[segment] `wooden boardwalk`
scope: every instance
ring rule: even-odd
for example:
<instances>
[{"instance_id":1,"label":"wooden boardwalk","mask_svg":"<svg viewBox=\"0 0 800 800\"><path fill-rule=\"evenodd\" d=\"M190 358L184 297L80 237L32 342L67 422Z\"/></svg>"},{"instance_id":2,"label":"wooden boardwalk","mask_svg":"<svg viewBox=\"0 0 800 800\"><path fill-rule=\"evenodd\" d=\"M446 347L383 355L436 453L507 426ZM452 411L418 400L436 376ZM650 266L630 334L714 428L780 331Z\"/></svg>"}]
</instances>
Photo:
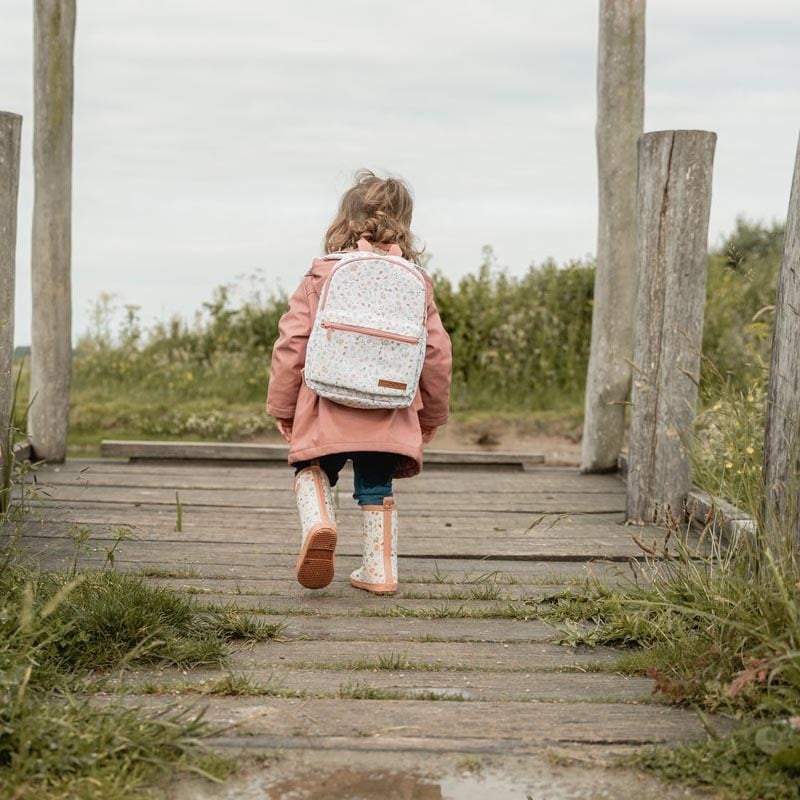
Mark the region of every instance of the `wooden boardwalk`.
<instances>
[{"instance_id":1,"label":"wooden boardwalk","mask_svg":"<svg viewBox=\"0 0 800 800\"><path fill-rule=\"evenodd\" d=\"M50 568L72 562L76 524L92 534L84 564L101 564L121 528L131 537L118 545L116 567L141 573L155 582L195 594L203 603L234 604L286 625L282 639L239 650L228 669L130 673L126 683L134 702L161 704L163 696L135 694L142 681L173 688L168 700L198 704L197 687L234 671L270 688L270 696L206 697L211 720L238 723L218 743L272 751L276 749L489 754L520 754L557 746L588 752L610 747L621 749L703 735L695 714L654 702L650 680L615 675L613 649L575 649L554 643L556 633L526 603L590 572L611 579L629 569L626 560L642 554L630 535L660 540L659 530L623 526L623 482L611 475L581 476L574 469L547 467L432 467L420 478L396 483L400 519L400 592L393 598L374 597L348 587L347 577L359 560L359 513L350 497L351 473L343 473L338 501L340 534L334 583L323 591L307 591L294 582L292 573L299 537L290 473L284 464L71 461L38 472L42 500L25 532L27 543ZM176 532L176 492L182 507L182 531Z\"/></svg>"}]
</instances>

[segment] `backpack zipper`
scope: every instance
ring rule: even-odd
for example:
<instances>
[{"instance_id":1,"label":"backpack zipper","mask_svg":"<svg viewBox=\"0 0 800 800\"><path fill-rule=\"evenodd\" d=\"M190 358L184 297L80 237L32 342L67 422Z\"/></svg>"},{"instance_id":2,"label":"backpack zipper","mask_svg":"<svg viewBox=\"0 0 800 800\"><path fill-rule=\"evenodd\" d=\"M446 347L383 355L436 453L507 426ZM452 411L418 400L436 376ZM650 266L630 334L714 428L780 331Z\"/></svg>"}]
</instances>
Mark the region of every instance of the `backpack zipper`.
<instances>
[{"instance_id":1,"label":"backpack zipper","mask_svg":"<svg viewBox=\"0 0 800 800\"><path fill-rule=\"evenodd\" d=\"M412 344L419 344L419 337L413 337L377 329L341 323L324 321L320 323L323 328L331 330L338 330L355 333Z\"/></svg>"}]
</instances>

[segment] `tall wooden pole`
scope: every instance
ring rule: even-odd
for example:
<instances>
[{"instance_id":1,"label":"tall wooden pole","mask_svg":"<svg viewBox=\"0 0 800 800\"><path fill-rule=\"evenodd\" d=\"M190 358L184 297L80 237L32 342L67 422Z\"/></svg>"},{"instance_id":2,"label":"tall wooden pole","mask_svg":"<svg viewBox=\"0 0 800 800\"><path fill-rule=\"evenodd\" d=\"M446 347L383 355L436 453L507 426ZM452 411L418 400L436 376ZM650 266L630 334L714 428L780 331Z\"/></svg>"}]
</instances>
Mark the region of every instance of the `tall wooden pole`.
<instances>
[{"instance_id":1,"label":"tall wooden pole","mask_svg":"<svg viewBox=\"0 0 800 800\"><path fill-rule=\"evenodd\" d=\"M34 0L34 166L35 172L32 252L32 283L33 297L31 375L31 406L28 426L36 458L59 461L66 455L71 367L71 204L73 92L73 58L76 5L75 0Z\"/></svg>"},{"instance_id":2,"label":"tall wooden pole","mask_svg":"<svg viewBox=\"0 0 800 800\"><path fill-rule=\"evenodd\" d=\"M645 0L600 0L597 81L597 117L596 132L599 202L597 257L590 357L587 378L581 469L586 472L615 470L624 435L625 411L630 385L633 332L632 309L636 292L635 250L636 143L643 130L644 104Z\"/></svg>"},{"instance_id":3,"label":"tall wooden pole","mask_svg":"<svg viewBox=\"0 0 800 800\"><path fill-rule=\"evenodd\" d=\"M781 546L788 540L792 541L796 551L800 553L800 430L800 141L797 152L786 226L783 257L778 283L764 446L765 514L765 534L777 553L781 552Z\"/></svg>"},{"instance_id":4,"label":"tall wooden pole","mask_svg":"<svg viewBox=\"0 0 800 800\"><path fill-rule=\"evenodd\" d=\"M17 220L17 206L20 158L20 143L22 116L0 111L0 442L5 441L4 435L12 413L14 331L15 271ZM8 453L3 452L0 457L9 457Z\"/></svg>"},{"instance_id":5,"label":"tall wooden pole","mask_svg":"<svg viewBox=\"0 0 800 800\"><path fill-rule=\"evenodd\" d=\"M664 131L642 135L639 144L637 217L637 256L639 285L635 309L634 370L632 386L632 412L628 462L627 519L637 522L660 521L668 516L682 521L686 497L691 485L689 449L695 415L700 369L707 269L707 243L716 134L704 131Z\"/></svg>"}]
</instances>

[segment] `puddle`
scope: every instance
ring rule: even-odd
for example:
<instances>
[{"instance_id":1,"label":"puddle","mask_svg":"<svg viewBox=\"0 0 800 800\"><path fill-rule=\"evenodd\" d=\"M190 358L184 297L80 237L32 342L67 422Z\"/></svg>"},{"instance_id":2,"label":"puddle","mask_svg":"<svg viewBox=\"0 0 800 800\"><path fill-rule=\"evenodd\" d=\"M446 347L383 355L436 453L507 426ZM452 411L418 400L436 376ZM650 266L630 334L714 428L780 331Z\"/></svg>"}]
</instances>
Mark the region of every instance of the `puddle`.
<instances>
[{"instance_id":1,"label":"puddle","mask_svg":"<svg viewBox=\"0 0 800 800\"><path fill-rule=\"evenodd\" d=\"M563 763L542 753L518 756L451 754L417 752L273 751L272 757L257 766L243 766L242 772L220 786L194 780L181 780L168 795L169 800L640 800L644 797L657 797L661 800L686 800L706 798L704 794L682 787L667 786L641 773L604 767L603 760L584 754L580 762Z\"/></svg>"},{"instance_id":2,"label":"puddle","mask_svg":"<svg viewBox=\"0 0 800 800\"><path fill-rule=\"evenodd\" d=\"M635 780L625 779L621 781L611 776L591 776L556 775L546 769L529 772L523 777L496 770L464 771L438 776L378 769L370 770L340 768L331 770L308 771L304 770L289 777L277 778L267 773L257 773L206 793L194 791L187 795L179 795L199 800L206 797L218 800L628 800L640 800L644 787ZM668 791L661 798L673 797Z\"/></svg>"}]
</instances>

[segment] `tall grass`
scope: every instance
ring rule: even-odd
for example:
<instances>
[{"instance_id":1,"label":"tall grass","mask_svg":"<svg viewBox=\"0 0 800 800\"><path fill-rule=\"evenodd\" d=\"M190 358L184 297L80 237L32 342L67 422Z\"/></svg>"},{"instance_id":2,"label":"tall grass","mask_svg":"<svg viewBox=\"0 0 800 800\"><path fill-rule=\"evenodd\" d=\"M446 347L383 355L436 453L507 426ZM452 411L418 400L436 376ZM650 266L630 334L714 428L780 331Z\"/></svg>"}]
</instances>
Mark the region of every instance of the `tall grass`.
<instances>
[{"instance_id":1,"label":"tall grass","mask_svg":"<svg viewBox=\"0 0 800 800\"><path fill-rule=\"evenodd\" d=\"M733 716L745 723L737 732L673 750L657 749L636 757L637 763L662 775L719 791L726 798L798 800L800 796L800 558L791 524L774 517L762 518L763 492L759 450L755 444L764 429L752 423L763 413L763 397L726 382L726 396L712 407L714 444L697 444L703 478L713 486L725 486L754 518L754 529L724 541L712 526L702 533L700 547L691 550L685 543L687 531L674 528L666 533L665 558L646 561L631 581L612 587L590 580L582 588L551 596L540 607L540 614L561 627L564 642L572 644L612 644L628 649L616 667L624 671L651 675L663 700ZM714 451L724 456L719 466L712 459ZM800 475L794 476L794 493L800 489Z\"/></svg>"},{"instance_id":2,"label":"tall grass","mask_svg":"<svg viewBox=\"0 0 800 800\"><path fill-rule=\"evenodd\" d=\"M136 307L119 307L111 297L103 294L93 308L92 324L75 349L70 446L94 443L104 436L156 438L239 439L256 436L274 428L263 411L271 352L279 318L288 305L285 293L270 291L262 275L242 284L219 287L191 320L176 318L144 327ZM518 276L499 267L490 248L486 248L475 271L455 281L433 266L432 271L440 313L454 345L453 411L458 415L524 416L580 418L589 350L595 265L589 260L535 264ZM731 233L710 255L700 400L706 409L736 392L761 398L768 364L776 277L781 254L783 231L780 225L765 226L740 219ZM27 391L27 375L23 375L22 395Z\"/></svg>"}]
</instances>

